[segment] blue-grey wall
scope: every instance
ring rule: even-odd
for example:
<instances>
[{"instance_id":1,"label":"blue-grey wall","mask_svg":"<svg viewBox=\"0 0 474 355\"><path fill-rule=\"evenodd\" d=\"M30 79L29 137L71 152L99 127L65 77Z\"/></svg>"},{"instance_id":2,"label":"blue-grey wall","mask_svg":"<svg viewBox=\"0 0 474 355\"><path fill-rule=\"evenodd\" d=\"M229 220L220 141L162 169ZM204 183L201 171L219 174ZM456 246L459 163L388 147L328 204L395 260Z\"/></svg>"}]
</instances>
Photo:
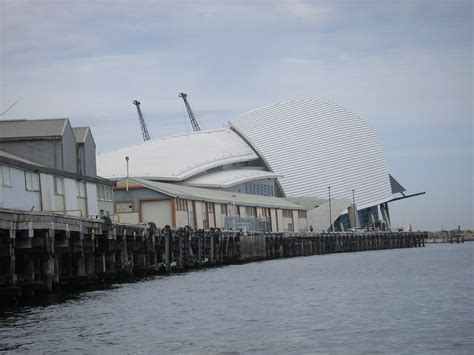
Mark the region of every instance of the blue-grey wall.
<instances>
[{"instance_id":1,"label":"blue-grey wall","mask_svg":"<svg viewBox=\"0 0 474 355\"><path fill-rule=\"evenodd\" d=\"M0 142L0 150L19 156L50 168L54 168L62 170L62 145L60 140L53 140L50 139L46 140L30 140L10 141Z\"/></svg>"},{"instance_id":2,"label":"blue-grey wall","mask_svg":"<svg viewBox=\"0 0 474 355\"><path fill-rule=\"evenodd\" d=\"M68 120L64 132L62 142L62 150L63 166L62 170L77 173L76 156L76 143L74 134L71 126Z\"/></svg>"},{"instance_id":3,"label":"blue-grey wall","mask_svg":"<svg viewBox=\"0 0 474 355\"><path fill-rule=\"evenodd\" d=\"M96 146L90 130L89 129L84 145L84 160L85 164L84 165L85 171L84 175L94 177L97 175L96 168Z\"/></svg>"},{"instance_id":4,"label":"blue-grey wall","mask_svg":"<svg viewBox=\"0 0 474 355\"><path fill-rule=\"evenodd\" d=\"M157 198L155 199L164 198L169 198L169 197L158 192L148 189L129 189L129 191L123 190L114 190L114 201L127 200L134 200L134 212L138 212L138 201L141 199L150 199Z\"/></svg>"}]
</instances>

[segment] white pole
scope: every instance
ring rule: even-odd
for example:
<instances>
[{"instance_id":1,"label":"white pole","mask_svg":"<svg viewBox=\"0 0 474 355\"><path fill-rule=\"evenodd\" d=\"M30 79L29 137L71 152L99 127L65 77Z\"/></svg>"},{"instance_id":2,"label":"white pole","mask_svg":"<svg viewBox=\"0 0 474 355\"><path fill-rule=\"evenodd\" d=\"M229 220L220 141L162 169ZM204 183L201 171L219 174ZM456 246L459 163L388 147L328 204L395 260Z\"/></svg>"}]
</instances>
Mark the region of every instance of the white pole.
<instances>
[{"instance_id":1,"label":"white pole","mask_svg":"<svg viewBox=\"0 0 474 355\"><path fill-rule=\"evenodd\" d=\"M126 168L127 172L126 179L126 190L128 193L129 189L129 181L128 183L129 175L129 157L127 156L125 157L126 163Z\"/></svg>"}]
</instances>

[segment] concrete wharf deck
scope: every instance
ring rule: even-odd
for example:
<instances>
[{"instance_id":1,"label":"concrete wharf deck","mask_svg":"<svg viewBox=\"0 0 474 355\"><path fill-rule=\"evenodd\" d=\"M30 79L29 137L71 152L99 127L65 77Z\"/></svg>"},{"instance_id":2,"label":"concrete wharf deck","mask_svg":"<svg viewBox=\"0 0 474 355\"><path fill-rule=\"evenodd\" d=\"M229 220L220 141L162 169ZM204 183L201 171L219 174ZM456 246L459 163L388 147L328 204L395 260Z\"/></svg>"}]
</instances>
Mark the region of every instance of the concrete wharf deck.
<instances>
[{"instance_id":1,"label":"concrete wharf deck","mask_svg":"<svg viewBox=\"0 0 474 355\"><path fill-rule=\"evenodd\" d=\"M223 265L273 259L333 253L396 248L424 247L425 233L378 232L358 233L245 233L215 229L194 231L190 227L173 230L167 226L161 229L152 224L129 225L112 223L109 219L83 219L46 213L0 209L0 298L11 300L41 292L49 292L70 287L79 288L92 284L99 284L142 275L214 265Z\"/></svg>"}]
</instances>

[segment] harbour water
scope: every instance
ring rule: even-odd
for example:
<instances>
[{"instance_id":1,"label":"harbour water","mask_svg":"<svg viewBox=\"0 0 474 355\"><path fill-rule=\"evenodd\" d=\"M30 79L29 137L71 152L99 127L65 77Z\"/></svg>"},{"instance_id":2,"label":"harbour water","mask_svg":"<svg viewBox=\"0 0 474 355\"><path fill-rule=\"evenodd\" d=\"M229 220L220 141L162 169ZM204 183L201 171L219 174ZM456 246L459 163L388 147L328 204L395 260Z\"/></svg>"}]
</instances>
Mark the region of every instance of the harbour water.
<instances>
[{"instance_id":1,"label":"harbour water","mask_svg":"<svg viewBox=\"0 0 474 355\"><path fill-rule=\"evenodd\" d=\"M151 278L138 282L114 285L109 288L56 298L52 295L43 306L33 305L7 310L0 314L0 351L36 351L104 353L167 352L196 353L238 352L281 353L441 353L474 354L474 322L473 243L430 245L424 248L396 249L312 256L252 263Z\"/></svg>"}]
</instances>

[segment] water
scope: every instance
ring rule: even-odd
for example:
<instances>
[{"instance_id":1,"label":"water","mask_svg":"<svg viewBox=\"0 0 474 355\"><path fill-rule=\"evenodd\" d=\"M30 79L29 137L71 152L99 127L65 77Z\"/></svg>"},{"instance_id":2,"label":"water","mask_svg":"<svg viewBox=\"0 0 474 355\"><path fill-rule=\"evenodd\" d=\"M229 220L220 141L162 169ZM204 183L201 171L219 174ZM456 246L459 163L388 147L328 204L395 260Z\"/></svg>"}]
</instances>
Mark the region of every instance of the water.
<instances>
[{"instance_id":1,"label":"water","mask_svg":"<svg viewBox=\"0 0 474 355\"><path fill-rule=\"evenodd\" d=\"M43 307L25 307L10 311L0 316L0 350L110 353L161 352L204 353L227 352L298 353L437 353L474 354L474 311L473 258L474 242L461 245L431 245L425 248L376 251L295 258L232 266L151 279L141 282L117 285L109 289L79 294L62 302Z\"/></svg>"}]
</instances>

